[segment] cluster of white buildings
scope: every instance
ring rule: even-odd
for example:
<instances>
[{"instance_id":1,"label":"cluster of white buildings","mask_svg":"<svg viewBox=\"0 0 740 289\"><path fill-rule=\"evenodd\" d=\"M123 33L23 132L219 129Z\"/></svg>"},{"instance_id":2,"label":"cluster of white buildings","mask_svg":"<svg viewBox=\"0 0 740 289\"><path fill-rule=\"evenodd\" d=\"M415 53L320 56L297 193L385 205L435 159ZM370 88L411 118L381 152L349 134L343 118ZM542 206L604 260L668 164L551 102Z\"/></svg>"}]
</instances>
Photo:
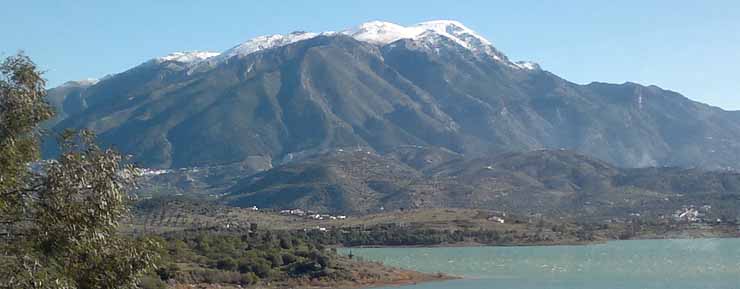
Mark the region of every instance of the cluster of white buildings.
<instances>
[{"instance_id":1,"label":"cluster of white buildings","mask_svg":"<svg viewBox=\"0 0 740 289\"><path fill-rule=\"evenodd\" d=\"M310 229L306 228L302 230L305 232L312 231L326 232L330 231L325 227L317 226Z\"/></svg>"},{"instance_id":2,"label":"cluster of white buildings","mask_svg":"<svg viewBox=\"0 0 740 289\"><path fill-rule=\"evenodd\" d=\"M502 218L497 216L491 216L493 217L489 217L488 220L494 222L501 223L499 224L504 224L505 222L506 221Z\"/></svg>"},{"instance_id":3,"label":"cluster of white buildings","mask_svg":"<svg viewBox=\"0 0 740 289\"><path fill-rule=\"evenodd\" d=\"M674 219L678 220L676 221L681 221L696 222L700 220L700 216L702 215L697 209L693 208L683 208L681 209L676 211L673 215Z\"/></svg>"},{"instance_id":4,"label":"cluster of white buildings","mask_svg":"<svg viewBox=\"0 0 740 289\"><path fill-rule=\"evenodd\" d=\"M347 218L347 216L337 216L327 215L315 214L308 217L312 218L310 219L319 220L346 220Z\"/></svg>"},{"instance_id":5,"label":"cluster of white buildings","mask_svg":"<svg viewBox=\"0 0 740 289\"><path fill-rule=\"evenodd\" d=\"M306 216L307 214L307 212L300 209L292 209L288 210L281 210L280 213L284 215L289 215L302 216Z\"/></svg>"},{"instance_id":6,"label":"cluster of white buildings","mask_svg":"<svg viewBox=\"0 0 740 289\"><path fill-rule=\"evenodd\" d=\"M503 224L505 223L505 219L503 219L507 217L507 214L504 212L496 212L492 215L491 215L486 219L489 221L498 223Z\"/></svg>"},{"instance_id":7,"label":"cluster of white buildings","mask_svg":"<svg viewBox=\"0 0 740 289\"><path fill-rule=\"evenodd\" d=\"M164 174L167 174L172 172L171 170L159 169L155 169L141 168L138 170L141 176L156 176Z\"/></svg>"},{"instance_id":8,"label":"cluster of white buildings","mask_svg":"<svg viewBox=\"0 0 740 289\"><path fill-rule=\"evenodd\" d=\"M313 215L309 215L309 218L316 220L343 220L347 219L347 217L343 215L336 216L325 214L311 214Z\"/></svg>"},{"instance_id":9,"label":"cluster of white buildings","mask_svg":"<svg viewBox=\"0 0 740 289\"><path fill-rule=\"evenodd\" d=\"M674 212L673 218L678 221L697 222L701 222L705 220L702 219L706 216L706 213L710 211L712 207L709 205L705 205L700 207L690 206L686 206ZM722 222L718 218L717 222Z\"/></svg>"},{"instance_id":10,"label":"cluster of white buildings","mask_svg":"<svg viewBox=\"0 0 740 289\"><path fill-rule=\"evenodd\" d=\"M342 215L337 216L326 214L319 214L315 212L309 211L305 211L301 209L290 209L286 210L281 210L280 213L284 215L289 215L305 217L310 219L319 220L346 220L348 216Z\"/></svg>"}]
</instances>

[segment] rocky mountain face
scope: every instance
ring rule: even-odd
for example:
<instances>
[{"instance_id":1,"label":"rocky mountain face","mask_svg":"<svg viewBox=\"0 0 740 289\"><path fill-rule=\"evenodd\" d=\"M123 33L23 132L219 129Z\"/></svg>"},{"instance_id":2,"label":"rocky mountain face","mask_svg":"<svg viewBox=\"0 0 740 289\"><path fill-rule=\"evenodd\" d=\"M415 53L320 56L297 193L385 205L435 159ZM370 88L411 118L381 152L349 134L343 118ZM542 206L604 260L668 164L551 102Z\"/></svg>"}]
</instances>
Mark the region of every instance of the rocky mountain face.
<instances>
[{"instance_id":1,"label":"rocky mountain face","mask_svg":"<svg viewBox=\"0 0 740 289\"><path fill-rule=\"evenodd\" d=\"M666 168L628 169L618 168L598 160L566 150L540 150L521 153L508 153L473 159L468 159L439 148L421 147L408 147L383 155L364 149L343 149L283 165L243 179L227 190L223 201L232 205L247 207L253 206L282 209L289 208L300 208L326 212L339 212L349 214L360 214L391 210L427 208L471 208L495 210L525 215L538 214L551 217L588 218L628 218L635 215L657 217L661 215L668 216L684 206L711 206L714 211L729 218L737 218L737 208L740 204L740 173L728 171L710 172L693 169Z\"/></svg>"},{"instance_id":2,"label":"rocky mountain face","mask_svg":"<svg viewBox=\"0 0 740 289\"><path fill-rule=\"evenodd\" d=\"M441 159L451 155L464 155L470 158L541 149L567 149L623 167L676 166L710 168L739 168L740 161L740 113L726 111L693 101L677 93L656 87L631 83L619 84L595 83L580 85L565 80L533 63L511 61L487 40L456 21L433 21L407 27L381 22L372 22L338 33L313 33L301 32L255 38L222 53L178 53L155 59L95 83L53 89L49 96L63 111L53 128L91 128L98 133L101 141L134 156L139 165L157 168L177 168L251 163L256 158L277 165L334 149L361 146L383 154L408 146L439 147ZM417 175L421 171L400 166L399 174Z\"/></svg>"},{"instance_id":3,"label":"rocky mountain face","mask_svg":"<svg viewBox=\"0 0 740 289\"><path fill-rule=\"evenodd\" d=\"M55 108L55 117L44 125L47 127L53 127L61 121L72 115L80 113L87 108L86 97L83 95L87 88L97 83L98 79L86 79L88 80L76 81L71 81L47 91L47 99L51 105Z\"/></svg>"}]
</instances>

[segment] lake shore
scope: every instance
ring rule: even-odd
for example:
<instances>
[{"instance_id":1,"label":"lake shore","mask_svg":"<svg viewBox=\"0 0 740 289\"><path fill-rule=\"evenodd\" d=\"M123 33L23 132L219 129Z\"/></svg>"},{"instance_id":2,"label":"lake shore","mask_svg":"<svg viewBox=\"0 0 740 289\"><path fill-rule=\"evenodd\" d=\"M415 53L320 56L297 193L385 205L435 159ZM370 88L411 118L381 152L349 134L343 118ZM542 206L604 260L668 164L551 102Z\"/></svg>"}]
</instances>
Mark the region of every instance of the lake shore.
<instances>
[{"instance_id":1,"label":"lake shore","mask_svg":"<svg viewBox=\"0 0 740 289\"><path fill-rule=\"evenodd\" d=\"M179 260L167 282L180 282L184 285L169 284L171 288L365 288L408 285L449 280L460 278L423 270L426 274L364 262L362 256L350 261L347 250L354 248L420 248L471 247L575 247L605 244L620 240L740 238L740 231L734 223L693 223L654 219L578 222L570 220L533 219L507 214L504 220L493 218L503 214L489 211L458 209L435 209L385 213L337 221L289 217L269 212L242 211L244 219L228 219L231 226L217 226L199 227L203 222L194 223L201 211L214 212L209 217L234 216L234 209L228 214L215 209L201 210L201 206L186 207L182 210L168 210L179 206L167 205L167 215L188 215L191 221L180 223L191 227L157 227L155 231L163 237L173 253L172 260ZM255 258L271 267L271 273L258 276L248 275L255 267L236 268L242 263L251 264ZM133 233L162 215L138 211L140 218L131 222ZM320 270L310 267L296 271L304 261L315 265L324 262ZM233 224L253 224L260 226L234 226ZM414 266L399 266L403 268L417 270ZM339 256L331 248L341 249ZM444 269L439 271L456 274ZM173 224L165 221L162 225Z\"/></svg>"},{"instance_id":2,"label":"lake shore","mask_svg":"<svg viewBox=\"0 0 740 289\"><path fill-rule=\"evenodd\" d=\"M247 286L242 286L227 284L169 284L168 288L177 289L239 289L243 288L258 289L350 289L385 287L396 287L433 282L438 282L462 279L461 277L454 276L442 273L435 273L433 274L386 266L378 262L371 262L343 259L342 264L352 272L352 280L325 280L301 278L275 282L264 283Z\"/></svg>"},{"instance_id":3,"label":"lake shore","mask_svg":"<svg viewBox=\"0 0 740 289\"><path fill-rule=\"evenodd\" d=\"M461 279L462 278L442 273L426 273L405 269L387 266L379 262L372 262L357 260L346 260L342 260L343 266L352 272L352 280L338 281L306 280L296 280L283 284L274 284L274 286L265 288L298 288L303 289L328 288L348 288L346 289L357 288L393 287L400 286L413 285L423 283L446 281L450 280Z\"/></svg>"},{"instance_id":4,"label":"lake shore","mask_svg":"<svg viewBox=\"0 0 740 289\"><path fill-rule=\"evenodd\" d=\"M641 234L628 239L610 238L603 238L585 241L573 240L540 241L534 242L500 243L492 244L473 242L464 242L424 245L373 245L345 247L339 247L345 249L360 248L445 248L468 247L517 247L540 246L579 246L605 244L612 241L647 240L668 240L673 239L677 240L696 239L729 239L740 238L740 230L732 231L720 231L698 229L700 230L686 230L673 232L669 232L664 234Z\"/></svg>"},{"instance_id":5,"label":"lake shore","mask_svg":"<svg viewBox=\"0 0 740 289\"><path fill-rule=\"evenodd\" d=\"M515 247L507 248L481 247L421 249L357 249L355 255L372 260L382 260L385 264L427 272L441 271L467 277L461 280L442 285L433 284L410 287L417 289L446 288L503 289L519 288L528 289L554 288L559 289L582 289L610 287L621 288L709 288L736 289L740 277L736 261L740 253L740 238L722 239L656 240L637 240L615 241L596 246L570 246L566 247L548 246L535 248Z\"/></svg>"}]
</instances>

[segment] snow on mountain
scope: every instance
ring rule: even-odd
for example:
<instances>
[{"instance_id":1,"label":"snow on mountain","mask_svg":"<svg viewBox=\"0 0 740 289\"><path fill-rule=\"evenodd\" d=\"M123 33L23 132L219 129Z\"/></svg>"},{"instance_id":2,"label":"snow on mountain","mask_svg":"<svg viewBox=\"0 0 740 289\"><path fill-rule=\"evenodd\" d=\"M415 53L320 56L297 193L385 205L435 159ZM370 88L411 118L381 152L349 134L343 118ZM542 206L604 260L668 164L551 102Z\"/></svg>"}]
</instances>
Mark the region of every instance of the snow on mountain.
<instances>
[{"instance_id":1,"label":"snow on mountain","mask_svg":"<svg viewBox=\"0 0 740 289\"><path fill-rule=\"evenodd\" d=\"M90 86L94 85L99 82L99 80L94 78L89 78L85 79L79 80L65 82L65 83L60 86L60 87L71 86Z\"/></svg>"},{"instance_id":2,"label":"snow on mountain","mask_svg":"<svg viewBox=\"0 0 740 289\"><path fill-rule=\"evenodd\" d=\"M315 37L319 34L307 32L293 32L285 35L275 34L277 35L260 36L247 41L228 50L215 57L214 60L218 62L236 56L245 56L258 51L286 45Z\"/></svg>"},{"instance_id":3,"label":"snow on mountain","mask_svg":"<svg viewBox=\"0 0 740 289\"><path fill-rule=\"evenodd\" d=\"M465 48L477 53L482 53L488 55L493 58L511 65L504 55L497 51L493 47L491 42L459 22L450 20L437 20L433 21L429 21L406 27L387 22L377 21L367 22L353 29L349 29L342 32L342 33L353 37L358 40L380 45L385 45L403 39L408 39L425 42L434 45L440 36L450 40Z\"/></svg>"},{"instance_id":4,"label":"snow on mountain","mask_svg":"<svg viewBox=\"0 0 740 289\"><path fill-rule=\"evenodd\" d=\"M513 63L502 53L496 50L489 41L476 32L457 21L447 20L436 20L424 22L410 26L403 26L389 22L377 21L366 22L354 28L345 30L338 33L350 36L358 40L376 45L386 45L402 39L409 39L421 42L434 47L440 39L448 39L469 50L479 55L486 55L513 68L531 70L539 69L538 65L529 62ZM280 34L260 36L249 40L221 53L205 52L177 52L154 60L158 63L169 61L173 61L190 64L201 63L207 67L237 56L241 57L264 50L283 46L300 41L310 39L322 35L333 35L337 32L329 32L317 33L298 31L287 34ZM208 59L207 63L202 61Z\"/></svg>"},{"instance_id":5,"label":"snow on mountain","mask_svg":"<svg viewBox=\"0 0 740 289\"><path fill-rule=\"evenodd\" d=\"M519 68L529 70L538 70L541 68L540 67L537 63L533 62L525 61L518 61L513 64L515 65Z\"/></svg>"},{"instance_id":6,"label":"snow on mountain","mask_svg":"<svg viewBox=\"0 0 740 289\"><path fill-rule=\"evenodd\" d=\"M190 52L175 52L165 56L161 57L155 59L155 61L160 62L164 62L171 61L183 63L193 63L198 62L218 55L220 54L215 52L195 51Z\"/></svg>"},{"instance_id":7,"label":"snow on mountain","mask_svg":"<svg viewBox=\"0 0 740 289\"><path fill-rule=\"evenodd\" d=\"M460 22L448 20L438 20L434 21L423 22L416 25L416 27L424 29L426 31L433 31L441 35L451 39L461 45L467 48L472 49L478 48L482 46L488 46L492 45L491 42L465 26Z\"/></svg>"},{"instance_id":8,"label":"snow on mountain","mask_svg":"<svg viewBox=\"0 0 740 289\"><path fill-rule=\"evenodd\" d=\"M423 36L426 32L431 31L435 33L448 38L466 48L472 48L483 45L491 45L491 43L487 40L459 22L448 20L438 20L419 23L413 26L404 27L393 23L380 21L375 21L364 23L355 28L346 30L341 33L351 36L358 40L375 44L382 45L391 43L401 39L418 39Z\"/></svg>"},{"instance_id":9,"label":"snow on mountain","mask_svg":"<svg viewBox=\"0 0 740 289\"><path fill-rule=\"evenodd\" d=\"M513 68L532 70L539 69L539 66L533 63L527 62L521 65L512 62L502 53L495 49L490 41L458 21L448 20L436 20L424 22L411 26L403 26L388 22L379 21L375 21L364 23L355 28L346 30L341 32L358 40L378 45L386 45L402 39L409 39L422 42L434 46L441 37L448 39L467 49L475 53L486 55Z\"/></svg>"},{"instance_id":10,"label":"snow on mountain","mask_svg":"<svg viewBox=\"0 0 740 289\"><path fill-rule=\"evenodd\" d=\"M371 22L364 23L355 28L346 30L341 32L343 34L348 35L360 41L366 42L378 45L383 45L391 43L401 39L413 39L425 31L421 29L406 27L392 23L379 21L373 21Z\"/></svg>"}]
</instances>

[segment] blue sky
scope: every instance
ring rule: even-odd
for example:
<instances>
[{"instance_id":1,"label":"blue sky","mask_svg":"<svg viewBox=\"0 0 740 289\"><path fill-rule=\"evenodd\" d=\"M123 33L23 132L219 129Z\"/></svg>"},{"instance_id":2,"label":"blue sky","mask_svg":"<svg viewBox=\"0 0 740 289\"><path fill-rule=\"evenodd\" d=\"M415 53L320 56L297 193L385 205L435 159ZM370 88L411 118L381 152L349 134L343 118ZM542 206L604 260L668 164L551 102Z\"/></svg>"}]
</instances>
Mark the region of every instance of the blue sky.
<instances>
[{"instance_id":1,"label":"blue sky","mask_svg":"<svg viewBox=\"0 0 740 289\"><path fill-rule=\"evenodd\" d=\"M692 1L685 0L623 1L432 1L381 0L267 1L109 0L105 1L7 0L0 4L0 53L6 56L22 49L44 69L51 85L58 85L66 81L91 77L98 78L110 73L120 72L152 58L176 51L205 50L222 51L255 36L300 30L313 31L341 30L371 20L383 20L406 25L434 19L451 19L460 21L489 39L500 50L514 60L530 60L540 63L543 68L577 83L596 81L621 83L627 81L656 85L682 93L691 98L727 109L740 110L740 0Z\"/></svg>"}]
</instances>

